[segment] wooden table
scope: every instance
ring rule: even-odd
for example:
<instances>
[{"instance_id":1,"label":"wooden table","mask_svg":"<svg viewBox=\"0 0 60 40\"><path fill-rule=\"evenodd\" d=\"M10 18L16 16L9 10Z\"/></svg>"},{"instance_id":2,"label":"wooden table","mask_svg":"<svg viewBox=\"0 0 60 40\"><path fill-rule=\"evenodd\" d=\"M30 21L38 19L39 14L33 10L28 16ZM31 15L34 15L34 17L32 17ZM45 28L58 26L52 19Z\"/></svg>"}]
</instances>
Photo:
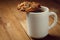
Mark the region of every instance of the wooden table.
<instances>
[{"instance_id":1,"label":"wooden table","mask_svg":"<svg viewBox=\"0 0 60 40\"><path fill-rule=\"evenodd\" d=\"M17 4L21 2L22 1L18 1L14 0L16 1L0 1L0 40L32 40L32 38L29 37L26 32L27 28L26 27L26 13L25 12L21 12L17 10ZM49 11L53 11L57 13L58 17L58 22L56 26L50 30L49 31L49 35L42 39L33 39L35 40L60 40L60 17L59 19L60 15L59 12L60 14L60 4L57 3L52 1L48 1L44 0L46 1L40 1L41 5L46 6L51 10ZM54 20L50 19L50 23Z\"/></svg>"}]
</instances>

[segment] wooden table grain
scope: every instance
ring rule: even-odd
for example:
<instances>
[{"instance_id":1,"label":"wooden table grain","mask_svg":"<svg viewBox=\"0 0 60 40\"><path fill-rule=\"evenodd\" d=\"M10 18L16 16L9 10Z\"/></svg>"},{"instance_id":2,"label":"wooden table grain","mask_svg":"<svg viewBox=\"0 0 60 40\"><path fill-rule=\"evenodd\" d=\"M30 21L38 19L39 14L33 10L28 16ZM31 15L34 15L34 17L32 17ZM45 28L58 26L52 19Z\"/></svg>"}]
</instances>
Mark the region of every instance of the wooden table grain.
<instances>
[{"instance_id":1,"label":"wooden table grain","mask_svg":"<svg viewBox=\"0 0 60 40\"><path fill-rule=\"evenodd\" d=\"M26 12L22 12L17 10L17 4L21 2L22 1L16 1L18 0L12 1L13 0L9 1L0 1L0 40L31 40L32 38L27 35L26 30L27 32L26 21ZM48 1L44 0L46 1L40 1L41 5L46 6L51 10L49 11L53 11L57 13L58 17L58 21L56 26L50 30L49 31L49 36L48 34L45 38L41 39L34 39L32 40L55 40L60 40L60 17L59 19L60 15L59 12L60 14L60 4L57 3L53 1ZM50 19L50 23L52 23L53 19L51 17Z\"/></svg>"}]
</instances>

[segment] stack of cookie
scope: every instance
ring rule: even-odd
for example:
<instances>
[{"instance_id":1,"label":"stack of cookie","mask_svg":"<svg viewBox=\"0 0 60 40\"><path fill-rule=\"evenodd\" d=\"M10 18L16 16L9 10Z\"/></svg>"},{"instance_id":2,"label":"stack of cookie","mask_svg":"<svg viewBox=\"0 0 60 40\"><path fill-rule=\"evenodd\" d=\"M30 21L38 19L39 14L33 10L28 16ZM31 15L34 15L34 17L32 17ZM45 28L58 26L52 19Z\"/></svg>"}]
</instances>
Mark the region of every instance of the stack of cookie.
<instances>
[{"instance_id":1,"label":"stack of cookie","mask_svg":"<svg viewBox=\"0 0 60 40\"><path fill-rule=\"evenodd\" d=\"M25 1L25 2L20 3L22 4L18 4L17 9L21 11L29 12L33 12L41 10L38 8L42 8L40 7L40 3L35 2L31 2Z\"/></svg>"}]
</instances>

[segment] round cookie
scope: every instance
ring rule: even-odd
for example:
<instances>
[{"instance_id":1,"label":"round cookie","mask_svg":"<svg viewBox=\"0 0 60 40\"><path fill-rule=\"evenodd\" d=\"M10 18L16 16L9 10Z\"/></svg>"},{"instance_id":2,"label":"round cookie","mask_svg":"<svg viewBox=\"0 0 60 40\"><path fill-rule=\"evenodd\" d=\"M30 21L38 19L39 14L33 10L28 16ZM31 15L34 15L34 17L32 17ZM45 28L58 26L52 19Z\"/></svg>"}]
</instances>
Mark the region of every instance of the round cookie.
<instances>
[{"instance_id":1,"label":"round cookie","mask_svg":"<svg viewBox=\"0 0 60 40\"><path fill-rule=\"evenodd\" d=\"M18 4L17 9L21 11L31 12L34 11L39 10L40 6L40 3L35 2L31 2L25 1L25 2L20 3L22 4Z\"/></svg>"}]
</instances>

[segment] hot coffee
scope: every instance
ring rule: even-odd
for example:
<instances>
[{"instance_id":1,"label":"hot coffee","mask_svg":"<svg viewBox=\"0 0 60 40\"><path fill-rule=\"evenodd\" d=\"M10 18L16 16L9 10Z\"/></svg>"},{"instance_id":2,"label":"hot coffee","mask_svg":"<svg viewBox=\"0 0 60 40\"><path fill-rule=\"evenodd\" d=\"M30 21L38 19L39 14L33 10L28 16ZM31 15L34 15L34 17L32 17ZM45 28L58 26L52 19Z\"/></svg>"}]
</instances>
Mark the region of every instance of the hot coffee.
<instances>
[{"instance_id":1,"label":"hot coffee","mask_svg":"<svg viewBox=\"0 0 60 40\"><path fill-rule=\"evenodd\" d=\"M39 9L38 9L34 11L30 11L33 12L38 13L39 12L43 12L43 10Z\"/></svg>"}]
</instances>

